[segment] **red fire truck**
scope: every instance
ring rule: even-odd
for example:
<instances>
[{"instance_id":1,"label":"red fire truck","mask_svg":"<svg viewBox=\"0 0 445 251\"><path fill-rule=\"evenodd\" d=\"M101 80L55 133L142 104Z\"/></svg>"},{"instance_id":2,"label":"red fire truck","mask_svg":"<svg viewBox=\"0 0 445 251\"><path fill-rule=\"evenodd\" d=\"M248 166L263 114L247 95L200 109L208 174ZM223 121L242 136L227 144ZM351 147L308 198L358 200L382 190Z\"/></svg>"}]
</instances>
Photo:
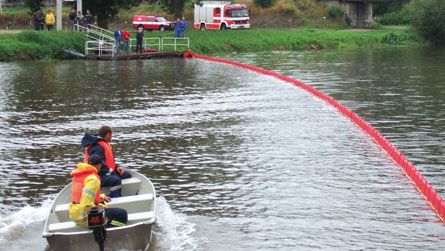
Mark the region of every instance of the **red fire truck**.
<instances>
[{"instance_id":1,"label":"red fire truck","mask_svg":"<svg viewBox=\"0 0 445 251\"><path fill-rule=\"evenodd\" d=\"M226 29L228 28L233 29L250 28L250 24L248 10L247 6L244 4L232 4L231 2L223 1L203 1L199 4L194 4L194 28L203 30L208 29Z\"/></svg>"}]
</instances>

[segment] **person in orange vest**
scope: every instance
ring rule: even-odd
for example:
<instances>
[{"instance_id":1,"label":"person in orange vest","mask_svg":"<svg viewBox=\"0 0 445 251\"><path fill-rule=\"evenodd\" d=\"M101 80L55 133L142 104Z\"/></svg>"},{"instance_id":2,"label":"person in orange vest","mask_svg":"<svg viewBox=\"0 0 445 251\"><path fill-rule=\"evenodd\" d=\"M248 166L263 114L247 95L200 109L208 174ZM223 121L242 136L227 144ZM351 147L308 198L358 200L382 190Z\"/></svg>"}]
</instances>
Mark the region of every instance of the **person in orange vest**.
<instances>
[{"instance_id":1,"label":"person in orange vest","mask_svg":"<svg viewBox=\"0 0 445 251\"><path fill-rule=\"evenodd\" d=\"M85 133L83 138L81 144L85 149L85 153L84 162L86 163L90 155L96 154L102 157L103 162L102 163L101 168L98 174L101 178L101 187L110 187L110 193L108 196L112 198L121 196L121 191L122 185L121 179L131 178L131 174L125 171L125 169L119 166L115 163L114 154L112 147L110 143L112 139L112 131L111 127L107 126L102 126L99 130L98 136L96 135Z\"/></svg>"},{"instance_id":2,"label":"person in orange vest","mask_svg":"<svg viewBox=\"0 0 445 251\"><path fill-rule=\"evenodd\" d=\"M111 199L103 194L100 194L100 185L101 183L100 178L97 173L101 167L102 157L94 154L89 157L88 163L78 163L75 169L70 174L72 177L71 198L71 202L69 205L69 218L74 221L78 226L87 227L87 217L88 213L93 206L104 207L102 203L111 201ZM122 226L126 224L128 219L128 215L126 209L116 208L104 208L107 220L107 226Z\"/></svg>"}]
</instances>

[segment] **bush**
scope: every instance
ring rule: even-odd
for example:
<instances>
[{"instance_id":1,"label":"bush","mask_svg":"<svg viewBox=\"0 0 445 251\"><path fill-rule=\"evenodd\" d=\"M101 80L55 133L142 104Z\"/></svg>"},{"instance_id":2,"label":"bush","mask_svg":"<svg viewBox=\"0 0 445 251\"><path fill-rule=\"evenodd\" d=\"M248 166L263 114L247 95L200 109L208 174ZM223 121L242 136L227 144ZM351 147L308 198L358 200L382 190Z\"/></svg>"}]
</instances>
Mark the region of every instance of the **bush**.
<instances>
[{"instance_id":1,"label":"bush","mask_svg":"<svg viewBox=\"0 0 445 251\"><path fill-rule=\"evenodd\" d=\"M406 9L404 9L400 11L387 13L382 16L377 18L377 20L380 24L385 25L404 25L409 24L409 22L410 20Z\"/></svg>"},{"instance_id":2,"label":"bush","mask_svg":"<svg viewBox=\"0 0 445 251\"><path fill-rule=\"evenodd\" d=\"M378 29L382 28L382 27L381 23L377 21L373 21L372 24L372 29Z\"/></svg>"},{"instance_id":3,"label":"bush","mask_svg":"<svg viewBox=\"0 0 445 251\"><path fill-rule=\"evenodd\" d=\"M271 7L274 3L276 1L272 0L254 0L255 5L259 7L266 8Z\"/></svg>"},{"instance_id":4,"label":"bush","mask_svg":"<svg viewBox=\"0 0 445 251\"><path fill-rule=\"evenodd\" d=\"M407 6L409 15L410 23L413 28L423 37L427 40L436 45L445 45L445 0L412 0Z\"/></svg>"},{"instance_id":5,"label":"bush","mask_svg":"<svg viewBox=\"0 0 445 251\"><path fill-rule=\"evenodd\" d=\"M334 20L341 18L344 16L344 10L339 6L332 6L328 8L326 12L327 12L327 16Z\"/></svg>"}]
</instances>

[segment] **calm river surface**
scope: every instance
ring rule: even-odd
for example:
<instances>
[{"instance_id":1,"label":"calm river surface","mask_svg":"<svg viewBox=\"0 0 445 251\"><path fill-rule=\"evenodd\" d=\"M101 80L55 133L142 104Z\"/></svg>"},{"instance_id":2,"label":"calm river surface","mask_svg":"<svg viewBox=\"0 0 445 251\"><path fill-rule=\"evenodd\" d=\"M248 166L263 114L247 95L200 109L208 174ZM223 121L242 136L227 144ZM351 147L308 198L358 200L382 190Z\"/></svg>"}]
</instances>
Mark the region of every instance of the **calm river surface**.
<instances>
[{"instance_id":1,"label":"calm river surface","mask_svg":"<svg viewBox=\"0 0 445 251\"><path fill-rule=\"evenodd\" d=\"M297 88L276 79L225 65L198 60L165 59L159 60L111 62L87 61L69 61L14 63L0 63L0 250L45 250L46 242L41 236L45 218L54 195L69 181L67 174L82 157L80 142L84 132L93 132L106 123L114 128L114 146L118 161L147 175L155 184L159 197L157 221L154 231L153 250L445 250L445 228L402 172L363 132L325 103ZM335 52L284 52L222 55L228 58L278 71L315 86L341 101L375 126L408 156L440 192L445 196L445 50L392 48Z\"/></svg>"}]
</instances>

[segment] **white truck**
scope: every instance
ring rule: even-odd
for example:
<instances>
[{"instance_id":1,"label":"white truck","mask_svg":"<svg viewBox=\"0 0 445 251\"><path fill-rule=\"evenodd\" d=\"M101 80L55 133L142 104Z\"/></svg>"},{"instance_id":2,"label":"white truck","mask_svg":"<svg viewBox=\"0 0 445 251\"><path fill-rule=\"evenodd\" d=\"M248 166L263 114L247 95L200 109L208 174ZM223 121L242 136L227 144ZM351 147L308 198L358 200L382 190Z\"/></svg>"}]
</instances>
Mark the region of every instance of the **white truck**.
<instances>
[{"instance_id":1,"label":"white truck","mask_svg":"<svg viewBox=\"0 0 445 251\"><path fill-rule=\"evenodd\" d=\"M227 1L203 1L199 4L194 4L194 28L203 30L208 29L221 30L230 28L231 29L237 29L250 28L250 22L249 18L248 9L245 4L233 4Z\"/></svg>"}]
</instances>

